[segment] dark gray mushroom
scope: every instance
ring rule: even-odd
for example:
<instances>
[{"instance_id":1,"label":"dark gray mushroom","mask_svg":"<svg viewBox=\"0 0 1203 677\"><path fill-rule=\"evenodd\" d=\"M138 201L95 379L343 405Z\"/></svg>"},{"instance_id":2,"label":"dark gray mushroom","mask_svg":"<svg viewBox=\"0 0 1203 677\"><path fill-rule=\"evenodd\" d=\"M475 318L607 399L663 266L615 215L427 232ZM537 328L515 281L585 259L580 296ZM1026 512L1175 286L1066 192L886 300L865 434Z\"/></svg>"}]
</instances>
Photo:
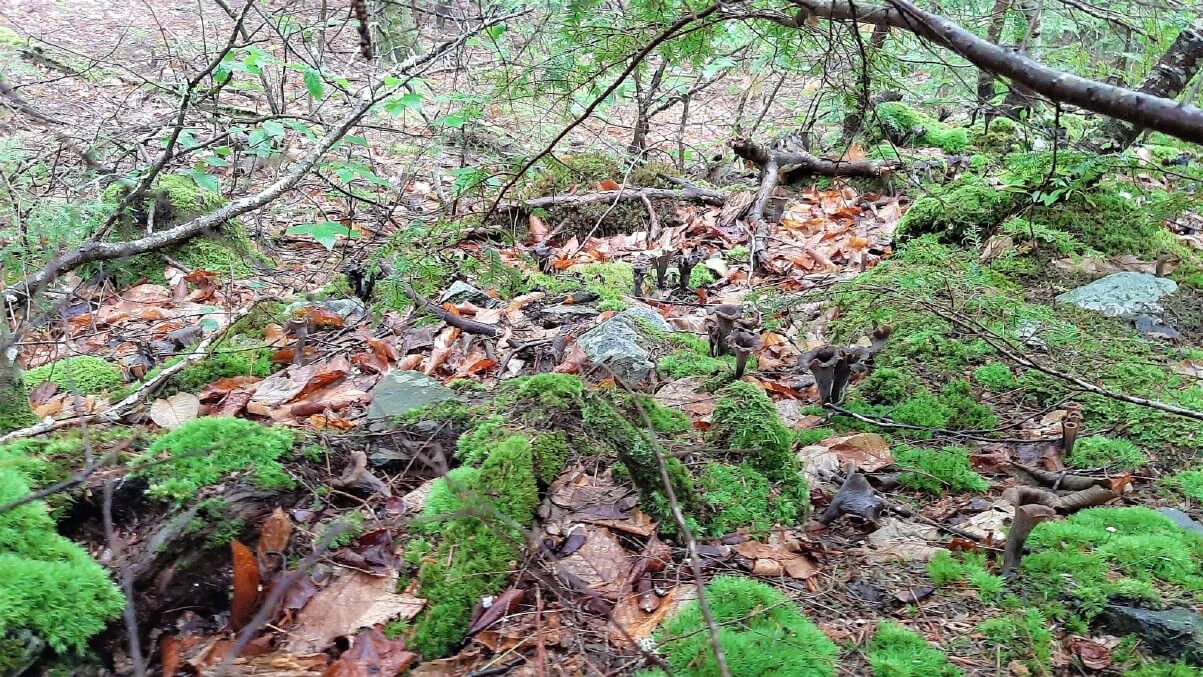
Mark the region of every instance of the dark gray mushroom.
<instances>
[{"instance_id":1,"label":"dark gray mushroom","mask_svg":"<svg viewBox=\"0 0 1203 677\"><path fill-rule=\"evenodd\" d=\"M743 375L749 358L753 352L761 347L761 339L757 334L740 329L736 329L728 337L729 347L736 353L736 361L735 378L739 380Z\"/></svg>"}]
</instances>

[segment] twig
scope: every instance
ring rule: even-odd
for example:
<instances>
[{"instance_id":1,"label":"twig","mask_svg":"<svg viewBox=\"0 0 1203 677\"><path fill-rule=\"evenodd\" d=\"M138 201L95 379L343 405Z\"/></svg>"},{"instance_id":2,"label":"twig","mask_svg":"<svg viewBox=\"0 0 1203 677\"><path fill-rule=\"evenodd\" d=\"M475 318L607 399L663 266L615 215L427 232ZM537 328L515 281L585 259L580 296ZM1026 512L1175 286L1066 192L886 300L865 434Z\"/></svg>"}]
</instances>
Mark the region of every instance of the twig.
<instances>
[{"instance_id":1,"label":"twig","mask_svg":"<svg viewBox=\"0 0 1203 677\"><path fill-rule=\"evenodd\" d=\"M469 333L493 337L499 336L502 332L497 326L474 321L451 313L428 300L415 290L409 282L403 282L404 288L408 296L419 306L438 317L447 324Z\"/></svg>"},{"instance_id":2,"label":"twig","mask_svg":"<svg viewBox=\"0 0 1203 677\"><path fill-rule=\"evenodd\" d=\"M621 190L604 191L582 194L564 194L532 199L523 203L529 208L542 208L559 205L570 205L577 206L602 202L613 202L621 200L691 200L713 205L722 205L726 199L726 195L720 192L695 187L682 190L655 188L629 188Z\"/></svg>"}]
</instances>

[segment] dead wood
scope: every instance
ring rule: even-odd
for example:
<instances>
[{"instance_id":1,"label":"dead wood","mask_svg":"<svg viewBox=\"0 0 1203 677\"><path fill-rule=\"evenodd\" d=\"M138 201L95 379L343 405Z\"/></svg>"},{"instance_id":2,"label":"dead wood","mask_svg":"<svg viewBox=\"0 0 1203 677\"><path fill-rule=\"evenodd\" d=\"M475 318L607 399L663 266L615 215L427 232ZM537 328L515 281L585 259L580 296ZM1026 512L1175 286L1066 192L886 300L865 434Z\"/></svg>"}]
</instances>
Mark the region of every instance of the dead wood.
<instances>
[{"instance_id":1,"label":"dead wood","mask_svg":"<svg viewBox=\"0 0 1203 677\"><path fill-rule=\"evenodd\" d=\"M821 158L799 149L778 150L744 137L731 140L730 145L736 155L754 164L764 171L767 165L775 162L781 175L780 180L785 183L796 181L808 175L878 177L886 176L901 166L900 162L883 160L836 160Z\"/></svg>"},{"instance_id":2,"label":"dead wood","mask_svg":"<svg viewBox=\"0 0 1203 677\"><path fill-rule=\"evenodd\" d=\"M407 295L419 306L437 316L448 325L458 328L467 333L493 337L500 336L501 330L496 326L474 321L452 313L431 302L416 291L407 281L404 285Z\"/></svg>"}]
</instances>

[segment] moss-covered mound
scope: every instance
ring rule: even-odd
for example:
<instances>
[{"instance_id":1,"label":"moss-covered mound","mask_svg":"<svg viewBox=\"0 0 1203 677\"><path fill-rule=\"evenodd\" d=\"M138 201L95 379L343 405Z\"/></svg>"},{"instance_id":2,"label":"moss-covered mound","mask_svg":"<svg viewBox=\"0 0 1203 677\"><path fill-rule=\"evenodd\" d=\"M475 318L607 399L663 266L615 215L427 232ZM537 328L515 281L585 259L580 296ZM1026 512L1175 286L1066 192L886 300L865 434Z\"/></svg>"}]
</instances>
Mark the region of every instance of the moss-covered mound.
<instances>
[{"instance_id":1,"label":"moss-covered mound","mask_svg":"<svg viewBox=\"0 0 1203 677\"><path fill-rule=\"evenodd\" d=\"M247 471L255 486L266 489L290 488L293 484L279 458L291 450L294 442L294 432L283 428L263 426L248 420L229 417L204 417L189 422L157 439L144 455L135 462L136 472L150 481L149 492L152 496L179 502L195 497L201 488L218 483L234 472Z\"/></svg>"},{"instance_id":2,"label":"moss-covered mound","mask_svg":"<svg viewBox=\"0 0 1203 677\"><path fill-rule=\"evenodd\" d=\"M706 586L705 593L714 622L719 628L719 640L732 675L740 677L780 674L788 674L797 677L828 677L835 674L836 646L783 595L764 583L741 577L718 576ZM655 635L665 660L675 674L685 674L701 677L720 675L711 647L711 639L697 602L691 602L662 625Z\"/></svg>"},{"instance_id":3,"label":"moss-covered mound","mask_svg":"<svg viewBox=\"0 0 1203 677\"><path fill-rule=\"evenodd\" d=\"M875 112L879 137L900 145L937 147L949 153L963 153L969 145L969 133L966 129L954 127L938 121L936 118L921 113L901 102L885 102L877 105Z\"/></svg>"},{"instance_id":4,"label":"moss-covered mound","mask_svg":"<svg viewBox=\"0 0 1203 677\"><path fill-rule=\"evenodd\" d=\"M1182 603L1196 605L1203 601L1203 537L1180 528L1164 515L1143 507L1116 508L1104 507L1083 510L1062 521L1051 521L1039 525L1027 541L1031 553L1022 560L1025 585L1041 598L1050 601L1068 599L1088 619L1097 614L1111 598L1142 600L1147 605Z\"/></svg>"},{"instance_id":5,"label":"moss-covered mound","mask_svg":"<svg viewBox=\"0 0 1203 677\"><path fill-rule=\"evenodd\" d=\"M225 206L228 202L219 194L198 186L190 177L170 174L157 178L141 204L128 208L121 220L121 226L113 230L112 237L122 241L144 236L149 217L153 213L155 231L162 231ZM208 270L235 278L249 276L254 270L252 263L263 258L248 237L242 225L231 221L223 227L219 237L204 234L164 252L189 268ZM116 275L119 283L132 283L143 278L163 283L163 260L155 254L145 254L123 260L121 265L105 268ZM102 203L111 208L119 204L130 187L116 182L101 195Z\"/></svg>"},{"instance_id":6,"label":"moss-covered mound","mask_svg":"<svg viewBox=\"0 0 1203 677\"><path fill-rule=\"evenodd\" d=\"M108 621L117 617L126 602L102 567L79 546L59 535L44 503L36 500L0 514L0 629L7 631L29 631L56 652L82 651L91 637L103 630ZM25 464L10 464L0 469L0 505L28 496L31 488L21 470ZM28 643L11 639L0 643L0 673L13 674L29 660L24 650Z\"/></svg>"},{"instance_id":7,"label":"moss-covered mound","mask_svg":"<svg viewBox=\"0 0 1203 677\"><path fill-rule=\"evenodd\" d=\"M421 556L418 574L419 594L430 601L430 606L414 621L410 645L426 659L448 655L459 645L471 621L471 610L482 596L500 593L521 552L524 531L533 517L538 500L531 444L522 436L511 436L495 446L479 468L455 469L433 487L424 512L426 524L438 524L439 542L428 555ZM415 545L425 550L430 546L423 540Z\"/></svg>"},{"instance_id":8,"label":"moss-covered mound","mask_svg":"<svg viewBox=\"0 0 1203 677\"><path fill-rule=\"evenodd\" d=\"M875 677L957 677L963 673L949 662L947 656L927 643L919 634L890 622L882 622L878 626L866 652L866 660L872 668Z\"/></svg>"},{"instance_id":9,"label":"moss-covered mound","mask_svg":"<svg viewBox=\"0 0 1203 677\"><path fill-rule=\"evenodd\" d=\"M36 387L47 381L53 381L62 389L80 393L86 395L106 392L120 388L123 383L123 375L119 367L109 361L89 355L81 355L62 359L24 372L23 377L25 385L31 389Z\"/></svg>"}]
</instances>

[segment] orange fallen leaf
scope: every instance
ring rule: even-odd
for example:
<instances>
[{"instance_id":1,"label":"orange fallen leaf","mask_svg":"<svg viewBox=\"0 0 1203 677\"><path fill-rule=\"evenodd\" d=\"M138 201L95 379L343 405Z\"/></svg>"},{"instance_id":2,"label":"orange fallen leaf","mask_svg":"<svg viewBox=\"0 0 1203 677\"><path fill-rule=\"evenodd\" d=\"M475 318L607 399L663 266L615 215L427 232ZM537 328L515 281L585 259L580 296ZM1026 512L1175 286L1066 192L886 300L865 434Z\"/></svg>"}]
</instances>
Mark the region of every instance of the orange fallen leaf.
<instances>
[{"instance_id":1,"label":"orange fallen leaf","mask_svg":"<svg viewBox=\"0 0 1203 677\"><path fill-rule=\"evenodd\" d=\"M601 191L613 191L622 189L622 185L617 182L610 179L601 181L597 185L597 189Z\"/></svg>"},{"instance_id":2,"label":"orange fallen leaf","mask_svg":"<svg viewBox=\"0 0 1203 677\"><path fill-rule=\"evenodd\" d=\"M247 546L235 539L230 541L233 563L233 591L230 622L232 629L238 630L246 626L252 619L258 606L261 579L255 556Z\"/></svg>"}]
</instances>

